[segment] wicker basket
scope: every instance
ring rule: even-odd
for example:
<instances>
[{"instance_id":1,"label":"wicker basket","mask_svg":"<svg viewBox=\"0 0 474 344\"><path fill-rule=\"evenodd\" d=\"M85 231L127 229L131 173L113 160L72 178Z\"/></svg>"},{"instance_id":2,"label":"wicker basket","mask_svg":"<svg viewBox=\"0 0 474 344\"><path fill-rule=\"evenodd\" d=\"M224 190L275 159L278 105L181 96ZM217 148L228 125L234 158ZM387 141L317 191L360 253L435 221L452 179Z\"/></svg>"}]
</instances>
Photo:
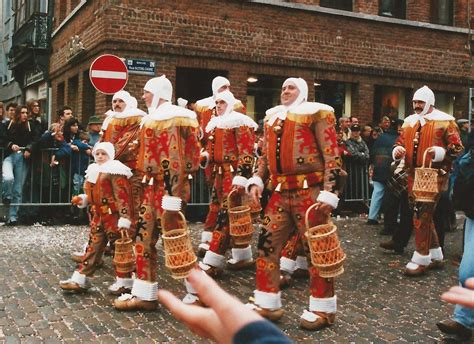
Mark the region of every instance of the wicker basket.
<instances>
[{"instance_id":1,"label":"wicker basket","mask_svg":"<svg viewBox=\"0 0 474 344\"><path fill-rule=\"evenodd\" d=\"M307 230L305 234L308 241L311 257L311 263L318 269L320 277L329 278L338 276L344 272L343 263L346 257L341 247L337 234L337 227L332 223L324 224L316 226L310 228L308 222L308 216L317 204L314 204L306 210L305 221Z\"/></svg>"},{"instance_id":2,"label":"wicker basket","mask_svg":"<svg viewBox=\"0 0 474 344\"><path fill-rule=\"evenodd\" d=\"M439 193L439 187L438 180L439 170L437 169L431 168L432 162L430 158L429 167L425 167L426 157L428 150L425 150L423 157L423 162L422 167L415 168L415 174L412 192L414 196L416 202L424 202L431 203L435 202L435 198Z\"/></svg>"},{"instance_id":3,"label":"wicker basket","mask_svg":"<svg viewBox=\"0 0 474 344\"><path fill-rule=\"evenodd\" d=\"M232 190L228 196L228 207L230 234L232 238L235 245L239 245L246 246L250 244L253 235L254 229L252 223L251 210L249 206L245 205L235 205L234 199L237 197L236 190ZM240 200L240 204L242 204L241 199Z\"/></svg>"},{"instance_id":4,"label":"wicker basket","mask_svg":"<svg viewBox=\"0 0 474 344\"><path fill-rule=\"evenodd\" d=\"M165 253L165 265L171 272L173 278L178 279L186 278L191 270L196 264L197 258L194 252L188 230L186 229L175 229L165 232L162 237Z\"/></svg>"},{"instance_id":5,"label":"wicker basket","mask_svg":"<svg viewBox=\"0 0 474 344\"><path fill-rule=\"evenodd\" d=\"M116 271L120 273L132 273L135 269L135 257L133 245L133 240L129 236L127 230L121 230L121 238L115 241L115 246L113 262L115 267Z\"/></svg>"},{"instance_id":6,"label":"wicker basket","mask_svg":"<svg viewBox=\"0 0 474 344\"><path fill-rule=\"evenodd\" d=\"M186 219L185 217L181 211L171 211L165 210L162 215L161 218L161 222L162 232L165 233L171 230L176 229L181 229L188 230L187 225Z\"/></svg>"}]
</instances>

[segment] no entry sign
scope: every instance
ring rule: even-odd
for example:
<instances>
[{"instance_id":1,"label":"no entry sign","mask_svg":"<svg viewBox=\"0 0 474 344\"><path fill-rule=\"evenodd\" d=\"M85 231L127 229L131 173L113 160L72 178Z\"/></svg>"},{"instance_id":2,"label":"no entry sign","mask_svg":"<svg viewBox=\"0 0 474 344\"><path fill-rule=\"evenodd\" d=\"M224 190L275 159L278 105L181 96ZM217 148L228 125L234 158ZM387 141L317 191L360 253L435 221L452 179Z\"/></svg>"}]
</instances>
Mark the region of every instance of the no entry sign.
<instances>
[{"instance_id":1,"label":"no entry sign","mask_svg":"<svg viewBox=\"0 0 474 344\"><path fill-rule=\"evenodd\" d=\"M126 65L119 57L109 54L104 54L94 60L90 67L89 74L91 82L97 91L106 94L113 94L123 89L127 83L128 79L128 73Z\"/></svg>"}]
</instances>

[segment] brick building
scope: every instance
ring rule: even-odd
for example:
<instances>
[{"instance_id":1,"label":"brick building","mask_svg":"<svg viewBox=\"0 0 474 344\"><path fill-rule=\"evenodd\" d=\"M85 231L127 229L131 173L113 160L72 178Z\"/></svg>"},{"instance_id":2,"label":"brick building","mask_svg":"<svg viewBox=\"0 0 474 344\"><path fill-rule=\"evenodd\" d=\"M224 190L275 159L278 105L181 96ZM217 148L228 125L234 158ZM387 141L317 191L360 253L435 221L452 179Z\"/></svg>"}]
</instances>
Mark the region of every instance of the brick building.
<instances>
[{"instance_id":1,"label":"brick building","mask_svg":"<svg viewBox=\"0 0 474 344\"><path fill-rule=\"evenodd\" d=\"M173 82L176 96L193 101L211 95L210 82L215 75L225 75L231 80L233 93L246 104L249 114L261 119L265 109L278 102L281 83L287 76L302 76L310 84L310 99L329 103L335 107L337 115L356 116L363 122L371 122L386 114L403 117L411 111L411 97L414 89L426 84L435 91L438 107L459 117L467 117L468 93L474 78L473 60L474 42L472 31L474 0L396 0L301 0L287 1L265 0L200 0L161 1L143 0L67 0L55 2L49 77L52 89L52 110L66 104L72 106L84 122L94 113L102 114L109 108L111 97L96 92L90 83L88 75L91 62L101 54L111 53L124 58L131 64L144 64L156 75L166 74ZM130 74L126 89L139 99L143 86L150 75ZM140 99L140 108L146 108Z\"/></svg>"}]
</instances>

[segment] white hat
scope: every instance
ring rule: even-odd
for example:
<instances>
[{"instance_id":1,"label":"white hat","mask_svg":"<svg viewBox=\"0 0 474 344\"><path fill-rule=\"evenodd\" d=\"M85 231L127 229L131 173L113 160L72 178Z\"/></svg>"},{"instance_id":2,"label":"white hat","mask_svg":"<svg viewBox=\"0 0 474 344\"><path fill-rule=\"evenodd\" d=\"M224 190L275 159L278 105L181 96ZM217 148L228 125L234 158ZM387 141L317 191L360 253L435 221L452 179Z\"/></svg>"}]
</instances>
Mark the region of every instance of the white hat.
<instances>
[{"instance_id":1,"label":"white hat","mask_svg":"<svg viewBox=\"0 0 474 344\"><path fill-rule=\"evenodd\" d=\"M230 82L227 78L220 76L218 76L214 78L212 82L212 91L214 96L217 94L219 89L223 86L230 86Z\"/></svg>"},{"instance_id":2,"label":"white hat","mask_svg":"<svg viewBox=\"0 0 474 344\"><path fill-rule=\"evenodd\" d=\"M114 159L115 157L115 150L113 144L109 142L100 142L95 145L92 152L92 156L93 155L95 159L95 157L97 150L103 150L106 152L110 159Z\"/></svg>"},{"instance_id":3,"label":"white hat","mask_svg":"<svg viewBox=\"0 0 474 344\"><path fill-rule=\"evenodd\" d=\"M305 80L301 78L297 78L291 77L285 80L282 86L284 87L288 85L289 83L293 83L299 90L300 92L297 98L292 104L288 106L290 108L298 105L307 100L308 96L308 88L307 84Z\"/></svg>"},{"instance_id":4,"label":"white hat","mask_svg":"<svg viewBox=\"0 0 474 344\"><path fill-rule=\"evenodd\" d=\"M178 98L177 101L178 106L185 107L187 106L188 102L189 101L183 98Z\"/></svg>"},{"instance_id":5,"label":"white hat","mask_svg":"<svg viewBox=\"0 0 474 344\"><path fill-rule=\"evenodd\" d=\"M149 92L154 95L150 109L156 109L158 105L159 99L163 99L167 101L171 101L173 89L171 82L167 79L165 75L148 80L144 87L144 90Z\"/></svg>"},{"instance_id":6,"label":"white hat","mask_svg":"<svg viewBox=\"0 0 474 344\"><path fill-rule=\"evenodd\" d=\"M126 105L126 107L130 107L130 103L131 95L126 91L122 90L117 92L113 95L112 102L112 110L113 108L113 101L117 99L121 99Z\"/></svg>"},{"instance_id":7,"label":"white hat","mask_svg":"<svg viewBox=\"0 0 474 344\"><path fill-rule=\"evenodd\" d=\"M434 106L435 104L435 97L433 92L430 88L425 85L417 90L414 94L413 97L413 101L422 101L429 104L429 105Z\"/></svg>"},{"instance_id":8,"label":"white hat","mask_svg":"<svg viewBox=\"0 0 474 344\"><path fill-rule=\"evenodd\" d=\"M120 99L127 103L127 102L131 96L128 91L121 90L117 92L113 95L112 101L116 99Z\"/></svg>"},{"instance_id":9,"label":"white hat","mask_svg":"<svg viewBox=\"0 0 474 344\"><path fill-rule=\"evenodd\" d=\"M138 103L136 98L132 96L130 96L130 102L131 103L127 104L130 108L136 108L138 107Z\"/></svg>"},{"instance_id":10,"label":"white hat","mask_svg":"<svg viewBox=\"0 0 474 344\"><path fill-rule=\"evenodd\" d=\"M425 105L423 111L419 115L424 116L428 111L430 107L435 105L435 97L433 91L425 85L417 90L414 94L413 97L413 101L421 101L425 102Z\"/></svg>"},{"instance_id":11,"label":"white hat","mask_svg":"<svg viewBox=\"0 0 474 344\"><path fill-rule=\"evenodd\" d=\"M233 111L236 100L232 93L228 90L225 90L225 91L218 93L215 97L215 101L222 100L227 103L227 107L223 115L227 114Z\"/></svg>"}]
</instances>

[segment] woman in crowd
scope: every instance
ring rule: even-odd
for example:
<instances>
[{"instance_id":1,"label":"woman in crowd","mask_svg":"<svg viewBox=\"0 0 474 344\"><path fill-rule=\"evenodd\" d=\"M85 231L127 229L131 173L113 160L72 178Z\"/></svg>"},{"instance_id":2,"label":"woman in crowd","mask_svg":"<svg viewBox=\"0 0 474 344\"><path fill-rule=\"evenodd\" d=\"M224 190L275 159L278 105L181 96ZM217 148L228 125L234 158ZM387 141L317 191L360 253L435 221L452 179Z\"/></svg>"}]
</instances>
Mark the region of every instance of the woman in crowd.
<instances>
[{"instance_id":1,"label":"woman in crowd","mask_svg":"<svg viewBox=\"0 0 474 344\"><path fill-rule=\"evenodd\" d=\"M3 181L4 185L2 198L4 206L12 203L17 204L22 202L22 190L29 166L26 160L30 158L33 136L31 126L28 120L28 110L27 106L19 106L16 110L14 118L7 126L7 140L5 153L6 157L3 162L2 171ZM11 205L9 211L8 220L6 225L13 226L17 224L17 216L19 205Z\"/></svg>"}]
</instances>

